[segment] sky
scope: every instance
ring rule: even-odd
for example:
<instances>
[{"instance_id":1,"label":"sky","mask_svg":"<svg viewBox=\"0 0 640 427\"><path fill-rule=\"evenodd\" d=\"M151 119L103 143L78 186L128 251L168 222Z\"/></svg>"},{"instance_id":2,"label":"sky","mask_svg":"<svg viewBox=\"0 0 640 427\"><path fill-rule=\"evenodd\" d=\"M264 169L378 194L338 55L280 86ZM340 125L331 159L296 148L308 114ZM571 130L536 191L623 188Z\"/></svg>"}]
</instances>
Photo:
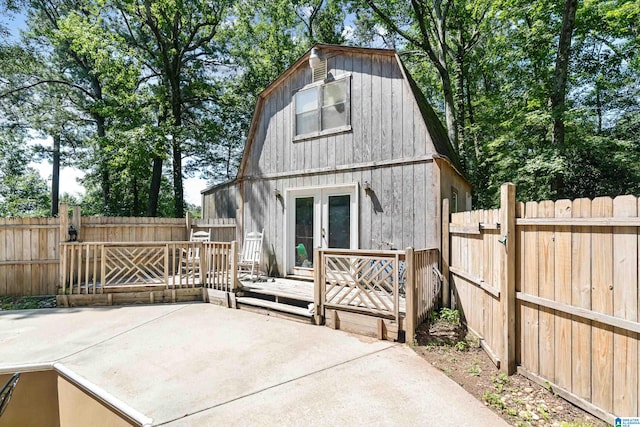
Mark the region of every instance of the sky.
<instances>
[{"instance_id":1,"label":"sky","mask_svg":"<svg viewBox=\"0 0 640 427\"><path fill-rule=\"evenodd\" d=\"M85 174L77 168L65 167L60 170L60 194L68 193L72 195L81 196L85 194L85 188L77 181ZM196 206L201 206L201 191L208 187L206 180L195 178L186 178L183 180L184 186L184 195L187 202ZM4 16L0 18L0 24L4 25L9 29L11 36L17 38L20 31L26 29L25 16L21 14L15 14L10 17ZM51 187L52 164L46 160L39 163L31 162L30 165L39 171L40 175L46 180L50 189ZM36 144L36 143L48 146L52 145L51 141L33 139L31 143Z\"/></svg>"}]
</instances>

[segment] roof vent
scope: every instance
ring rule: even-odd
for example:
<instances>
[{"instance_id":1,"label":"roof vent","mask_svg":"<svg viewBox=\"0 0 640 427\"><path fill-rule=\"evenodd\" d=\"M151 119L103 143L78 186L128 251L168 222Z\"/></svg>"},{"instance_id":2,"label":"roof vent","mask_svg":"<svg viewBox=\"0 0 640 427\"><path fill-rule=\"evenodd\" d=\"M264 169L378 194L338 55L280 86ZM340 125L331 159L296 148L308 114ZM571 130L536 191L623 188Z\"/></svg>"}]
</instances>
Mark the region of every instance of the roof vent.
<instances>
[{"instance_id":1,"label":"roof vent","mask_svg":"<svg viewBox=\"0 0 640 427\"><path fill-rule=\"evenodd\" d=\"M327 77L327 63L326 59L321 58L318 47L313 47L310 52L309 59L309 65L312 71L312 78L313 82L322 81Z\"/></svg>"}]
</instances>

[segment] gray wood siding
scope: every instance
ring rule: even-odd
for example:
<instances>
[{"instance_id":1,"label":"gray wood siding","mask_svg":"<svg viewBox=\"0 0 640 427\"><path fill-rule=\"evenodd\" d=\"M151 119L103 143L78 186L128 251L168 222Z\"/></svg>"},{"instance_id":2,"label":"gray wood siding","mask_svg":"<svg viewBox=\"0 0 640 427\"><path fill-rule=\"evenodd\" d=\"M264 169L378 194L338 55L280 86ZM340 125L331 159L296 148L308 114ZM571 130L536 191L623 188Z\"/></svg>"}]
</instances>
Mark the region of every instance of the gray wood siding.
<instances>
[{"instance_id":1,"label":"gray wood siding","mask_svg":"<svg viewBox=\"0 0 640 427\"><path fill-rule=\"evenodd\" d=\"M276 188L284 193L284 189L307 187L322 187L334 184L371 183L372 192L369 196L361 187L359 193L359 248L364 249L390 249L383 242L393 243L393 248L402 249L409 247L422 248L439 247L439 226L434 219L439 203L439 187L435 185L432 178L435 167L433 162L410 165L402 165L349 172L344 172L291 178L248 181L244 183L244 194L245 202L243 226L244 233L265 229L263 258L264 262L263 269L272 273L285 274L283 269L285 252L285 216L288 209L294 209L273 195Z\"/></svg>"},{"instance_id":2,"label":"gray wood siding","mask_svg":"<svg viewBox=\"0 0 640 427\"><path fill-rule=\"evenodd\" d=\"M203 195L202 215L204 219L231 218L236 218L236 212L240 205L239 196L239 190L237 184L230 183L208 191Z\"/></svg>"},{"instance_id":3,"label":"gray wood siding","mask_svg":"<svg viewBox=\"0 0 640 427\"><path fill-rule=\"evenodd\" d=\"M337 77L350 72L350 91L351 131L293 142L295 116L293 98L295 92L311 82L311 72L307 66L301 67L270 93L264 101L245 174L251 177L355 164L362 164L377 161L408 158L434 152L425 124L409 87L404 80L400 69L394 57L371 54L339 54L328 58L328 71Z\"/></svg>"}]
</instances>

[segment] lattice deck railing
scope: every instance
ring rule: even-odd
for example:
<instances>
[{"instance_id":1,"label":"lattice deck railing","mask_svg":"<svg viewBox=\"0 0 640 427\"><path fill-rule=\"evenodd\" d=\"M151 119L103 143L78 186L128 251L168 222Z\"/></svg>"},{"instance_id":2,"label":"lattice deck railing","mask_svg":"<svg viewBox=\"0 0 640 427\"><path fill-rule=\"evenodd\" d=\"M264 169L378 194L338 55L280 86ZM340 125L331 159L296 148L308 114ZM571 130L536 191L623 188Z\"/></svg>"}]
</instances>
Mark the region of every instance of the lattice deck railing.
<instances>
[{"instance_id":1,"label":"lattice deck railing","mask_svg":"<svg viewBox=\"0 0 640 427\"><path fill-rule=\"evenodd\" d=\"M316 276L316 309L319 315L324 316L324 308L350 311L380 317L386 317L400 324L401 317L405 317L404 327L408 340L413 340L416 326L426 319L430 311L434 309L438 301L442 280L439 270L440 255L438 249L415 250L409 247L406 251L379 251L320 249L316 253L315 265L319 266Z\"/></svg>"},{"instance_id":2,"label":"lattice deck railing","mask_svg":"<svg viewBox=\"0 0 640 427\"><path fill-rule=\"evenodd\" d=\"M227 291L233 290L236 278L235 269L237 259L235 242L85 242L81 243L61 243L61 281L63 294L90 294L101 293L109 287L163 286L169 288L182 288L207 287Z\"/></svg>"}]
</instances>

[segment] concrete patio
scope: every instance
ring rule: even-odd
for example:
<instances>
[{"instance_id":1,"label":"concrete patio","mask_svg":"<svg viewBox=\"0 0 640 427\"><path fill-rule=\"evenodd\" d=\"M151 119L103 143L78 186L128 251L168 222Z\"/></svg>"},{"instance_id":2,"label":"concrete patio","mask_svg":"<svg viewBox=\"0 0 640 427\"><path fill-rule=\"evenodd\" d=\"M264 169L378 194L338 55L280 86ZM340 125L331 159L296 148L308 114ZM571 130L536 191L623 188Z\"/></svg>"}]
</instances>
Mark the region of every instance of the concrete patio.
<instances>
[{"instance_id":1,"label":"concrete patio","mask_svg":"<svg viewBox=\"0 0 640 427\"><path fill-rule=\"evenodd\" d=\"M423 360L405 345L369 339L329 329L207 304L186 304L33 310L0 312L0 366L47 362L59 362L152 419L154 425L386 425L498 426L506 423L442 373Z\"/></svg>"}]
</instances>

